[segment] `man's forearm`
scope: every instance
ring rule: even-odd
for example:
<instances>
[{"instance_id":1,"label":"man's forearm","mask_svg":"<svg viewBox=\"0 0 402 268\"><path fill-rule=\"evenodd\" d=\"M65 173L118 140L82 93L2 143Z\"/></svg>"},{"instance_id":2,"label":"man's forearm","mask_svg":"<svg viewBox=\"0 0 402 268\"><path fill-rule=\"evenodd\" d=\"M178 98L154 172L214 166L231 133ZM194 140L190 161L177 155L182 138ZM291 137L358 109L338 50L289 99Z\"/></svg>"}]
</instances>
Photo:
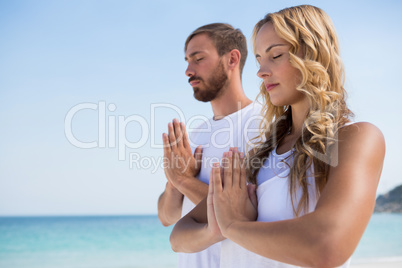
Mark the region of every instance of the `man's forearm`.
<instances>
[{"instance_id":1,"label":"man's forearm","mask_svg":"<svg viewBox=\"0 0 402 268\"><path fill-rule=\"evenodd\" d=\"M176 223L180 219L181 215L183 199L183 194L181 193L168 182L164 191L159 198L158 203L158 217L161 222L164 226L168 226Z\"/></svg>"},{"instance_id":2,"label":"man's forearm","mask_svg":"<svg viewBox=\"0 0 402 268\"><path fill-rule=\"evenodd\" d=\"M199 223L195 222L192 218L187 215L176 224L171 234L170 239L171 246L173 251L177 252L192 253L201 251L216 243L220 241L212 236L210 234L207 230L207 223Z\"/></svg>"},{"instance_id":3,"label":"man's forearm","mask_svg":"<svg viewBox=\"0 0 402 268\"><path fill-rule=\"evenodd\" d=\"M200 202L205 198L207 197L208 191L208 185L205 183L194 177L192 178L188 178L180 180L175 186L179 191L189 199L196 205Z\"/></svg>"},{"instance_id":4,"label":"man's forearm","mask_svg":"<svg viewBox=\"0 0 402 268\"><path fill-rule=\"evenodd\" d=\"M205 198L191 211L177 222L172 232L170 237L170 241L172 249L176 252L184 252L189 253L198 252L205 249L214 244L225 239L222 235L214 230L208 226L207 205L207 198Z\"/></svg>"},{"instance_id":5,"label":"man's forearm","mask_svg":"<svg viewBox=\"0 0 402 268\"><path fill-rule=\"evenodd\" d=\"M186 178L178 181L174 186L169 181L166 185L165 191L160 195L158 202L158 215L159 219L164 226L168 226L176 223L180 219L181 215L183 200L183 194L188 198L196 205L206 197L208 192L208 185L194 177L192 178Z\"/></svg>"}]
</instances>

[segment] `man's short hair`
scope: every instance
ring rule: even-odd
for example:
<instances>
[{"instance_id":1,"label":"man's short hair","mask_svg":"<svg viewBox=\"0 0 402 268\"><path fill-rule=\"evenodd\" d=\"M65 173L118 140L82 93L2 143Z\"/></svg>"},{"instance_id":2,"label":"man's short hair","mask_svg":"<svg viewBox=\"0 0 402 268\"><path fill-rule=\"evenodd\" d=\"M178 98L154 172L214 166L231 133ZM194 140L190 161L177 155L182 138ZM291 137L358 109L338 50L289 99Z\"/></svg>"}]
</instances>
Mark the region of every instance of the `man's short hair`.
<instances>
[{"instance_id":1,"label":"man's short hair","mask_svg":"<svg viewBox=\"0 0 402 268\"><path fill-rule=\"evenodd\" d=\"M189 43L194 36L205 33L210 37L214 44L220 57L234 49L238 49L241 55L239 66L240 74L242 74L243 69L247 56L247 42L245 37L240 29L236 29L229 24L221 23L213 23L202 26L198 28L189 35L185 43L185 50L186 52Z\"/></svg>"}]
</instances>

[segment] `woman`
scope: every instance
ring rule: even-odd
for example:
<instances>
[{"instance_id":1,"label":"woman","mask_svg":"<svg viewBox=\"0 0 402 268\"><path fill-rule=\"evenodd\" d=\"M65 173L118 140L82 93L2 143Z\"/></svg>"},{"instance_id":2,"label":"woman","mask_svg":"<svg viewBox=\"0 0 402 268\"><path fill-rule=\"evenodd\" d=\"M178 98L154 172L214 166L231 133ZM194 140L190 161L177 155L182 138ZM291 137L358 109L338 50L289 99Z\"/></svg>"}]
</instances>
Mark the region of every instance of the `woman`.
<instances>
[{"instance_id":1,"label":"woman","mask_svg":"<svg viewBox=\"0 0 402 268\"><path fill-rule=\"evenodd\" d=\"M262 79L261 91L264 101L264 115L266 123L261 125L263 142L250 152L246 160L234 149L223 155L223 167L215 164L211 173L208 199L199 204L195 209L176 224L171 236L172 248L178 251L192 252L201 250L212 244L222 240L221 267L291 267L296 266L323 267L348 266L349 260L363 234L374 208L376 192L382 169L385 152L385 143L381 131L371 124L362 122L352 124L349 120L351 113L345 102L346 93L343 87L344 75L335 30L329 17L319 8L303 5L268 14L256 24L253 37L255 55L260 67L257 75ZM246 178L257 185L258 213L257 217L253 195L247 193ZM247 164L247 175L243 164L245 160Z\"/></svg>"}]
</instances>

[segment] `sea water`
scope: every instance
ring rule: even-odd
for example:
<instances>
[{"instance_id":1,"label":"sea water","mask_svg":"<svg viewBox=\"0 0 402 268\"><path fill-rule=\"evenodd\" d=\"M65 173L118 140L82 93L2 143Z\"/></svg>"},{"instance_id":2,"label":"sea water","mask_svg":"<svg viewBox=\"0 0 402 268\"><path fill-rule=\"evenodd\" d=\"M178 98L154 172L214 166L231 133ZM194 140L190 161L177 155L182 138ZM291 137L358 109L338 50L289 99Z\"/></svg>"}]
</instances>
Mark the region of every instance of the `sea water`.
<instances>
[{"instance_id":1,"label":"sea water","mask_svg":"<svg viewBox=\"0 0 402 268\"><path fill-rule=\"evenodd\" d=\"M172 268L177 266L177 255L170 249L169 238L172 227L163 227L158 220L157 216L124 216L94 217L0 217L0 268L48 268L52 267L87 268ZM361 262L380 259L384 261L402 257L402 214L374 214L355 253L352 258L352 262Z\"/></svg>"},{"instance_id":2,"label":"sea water","mask_svg":"<svg viewBox=\"0 0 402 268\"><path fill-rule=\"evenodd\" d=\"M118 268L130 267L135 268L150 267L175 267L177 258L174 252L170 249L169 236L172 228L166 228L161 225L156 216L113 216L109 217L52 217L0 218L0 268L64 267L75 268L93 267Z\"/></svg>"},{"instance_id":3,"label":"sea water","mask_svg":"<svg viewBox=\"0 0 402 268\"><path fill-rule=\"evenodd\" d=\"M402 261L402 214L392 214L383 213L379 214L373 214L360 242L352 258L352 263L366 262L387 261Z\"/></svg>"}]
</instances>

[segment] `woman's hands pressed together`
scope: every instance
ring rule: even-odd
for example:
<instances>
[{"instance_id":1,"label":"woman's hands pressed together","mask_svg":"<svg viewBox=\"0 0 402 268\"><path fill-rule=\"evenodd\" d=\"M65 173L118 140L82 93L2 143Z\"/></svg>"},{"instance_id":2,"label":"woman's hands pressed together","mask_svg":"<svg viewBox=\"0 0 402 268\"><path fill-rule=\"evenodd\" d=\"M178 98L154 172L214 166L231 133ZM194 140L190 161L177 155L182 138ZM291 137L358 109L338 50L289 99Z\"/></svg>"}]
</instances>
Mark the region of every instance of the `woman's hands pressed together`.
<instances>
[{"instance_id":1,"label":"woman's hands pressed together","mask_svg":"<svg viewBox=\"0 0 402 268\"><path fill-rule=\"evenodd\" d=\"M247 181L246 177L244 155L238 152L237 148L230 148L230 152L225 152L222 159L222 167L219 163L215 163L212 168L207 198L203 199L197 206L180 220L177 223L173 229L170 239L173 250L177 252L185 252L189 253L201 251L222 240L229 238L226 233L232 223L239 221L255 221L257 217L257 198L254 184L247 185Z\"/></svg>"},{"instance_id":2,"label":"woman's hands pressed together","mask_svg":"<svg viewBox=\"0 0 402 268\"><path fill-rule=\"evenodd\" d=\"M239 221L255 221L257 217L257 201L254 185L247 185L247 180L245 168L244 154L238 152L237 147L229 151L224 153L222 160L222 167L219 167L219 163L215 163L211 171L208 197L207 202L208 227L210 231L216 234L225 237L228 230L233 223Z\"/></svg>"}]
</instances>

